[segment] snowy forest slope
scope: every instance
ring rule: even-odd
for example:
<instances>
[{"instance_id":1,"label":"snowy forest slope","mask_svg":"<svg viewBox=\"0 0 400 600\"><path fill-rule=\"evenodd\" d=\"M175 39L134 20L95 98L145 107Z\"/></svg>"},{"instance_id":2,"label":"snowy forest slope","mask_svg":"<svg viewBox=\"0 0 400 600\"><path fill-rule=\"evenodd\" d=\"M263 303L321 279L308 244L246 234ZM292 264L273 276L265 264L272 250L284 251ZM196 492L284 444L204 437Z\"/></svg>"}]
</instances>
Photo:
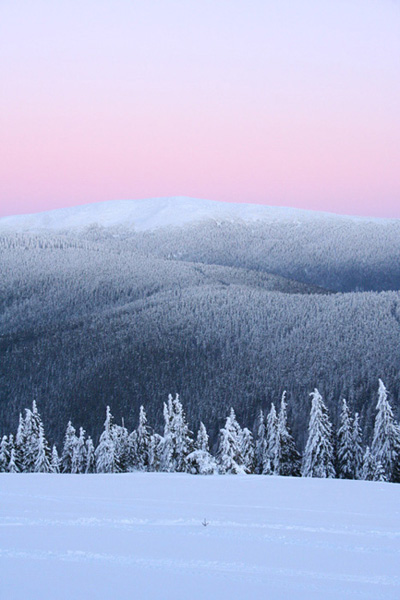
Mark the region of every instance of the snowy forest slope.
<instances>
[{"instance_id":1,"label":"snowy forest slope","mask_svg":"<svg viewBox=\"0 0 400 600\"><path fill-rule=\"evenodd\" d=\"M317 386L324 396L335 421L338 401L343 394L361 415L366 436L372 427L378 377L382 377L393 394L393 409L399 409L400 378L398 364L400 336L400 222L371 220L274 209L264 221L257 217L261 207L254 208L257 219L193 220L193 203L188 224L138 230L122 226L120 217L96 225L78 215L82 229L35 231L31 221L25 232L0 223L0 422L5 431L15 429L19 411L36 399L47 425L50 440L60 442L68 418L83 426L96 438L100 433L106 404L110 404L116 418L124 416L133 428L140 404L145 403L151 424L157 428L161 405L169 393L180 393L193 428L203 419L213 440L232 404L241 422L252 428L258 408L266 408L287 388L290 409L296 413L294 433L301 447L304 442L309 411L309 392ZM144 218L166 222L158 208ZM201 204L197 214L209 210Z\"/></svg>"}]
</instances>

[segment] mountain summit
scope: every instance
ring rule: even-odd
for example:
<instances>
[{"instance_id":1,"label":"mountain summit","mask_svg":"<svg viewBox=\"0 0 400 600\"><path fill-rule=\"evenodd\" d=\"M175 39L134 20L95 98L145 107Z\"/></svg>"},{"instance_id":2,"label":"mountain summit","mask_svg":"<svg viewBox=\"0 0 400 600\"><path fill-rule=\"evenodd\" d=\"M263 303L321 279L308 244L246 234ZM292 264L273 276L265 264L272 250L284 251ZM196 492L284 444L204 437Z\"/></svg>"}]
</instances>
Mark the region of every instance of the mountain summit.
<instances>
[{"instance_id":1,"label":"mountain summit","mask_svg":"<svg viewBox=\"0 0 400 600\"><path fill-rule=\"evenodd\" d=\"M204 200L178 196L178 197L157 198L141 200L116 200L58 209L39 213L6 217L0 219L0 231L35 231L50 230L54 231L71 230L82 230L94 225L105 227L127 227L139 231L152 230L168 226L181 226L185 224L213 220L252 222L256 221L267 222L301 222L317 220L340 220L374 220L363 218L342 216L328 213L290 208L243 203L231 203L218 201Z\"/></svg>"}]
</instances>

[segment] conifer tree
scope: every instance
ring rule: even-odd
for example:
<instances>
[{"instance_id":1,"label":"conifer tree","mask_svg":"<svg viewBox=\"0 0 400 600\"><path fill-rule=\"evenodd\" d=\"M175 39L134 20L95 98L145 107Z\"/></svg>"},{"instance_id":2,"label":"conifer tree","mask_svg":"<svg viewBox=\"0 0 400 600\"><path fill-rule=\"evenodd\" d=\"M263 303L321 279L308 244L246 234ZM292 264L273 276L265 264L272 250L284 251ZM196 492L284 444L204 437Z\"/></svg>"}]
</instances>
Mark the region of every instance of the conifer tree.
<instances>
[{"instance_id":1,"label":"conifer tree","mask_svg":"<svg viewBox=\"0 0 400 600\"><path fill-rule=\"evenodd\" d=\"M161 446L159 449L160 470L163 471L170 472L174 470L173 457L173 443L172 426L173 412L172 395L170 394L168 398L168 403L164 403L163 407L164 425L164 433Z\"/></svg>"},{"instance_id":2,"label":"conifer tree","mask_svg":"<svg viewBox=\"0 0 400 600\"><path fill-rule=\"evenodd\" d=\"M330 478L335 477L335 471L333 463L334 457L332 441L332 426L329 420L327 409L318 390L316 388L311 395L312 399L312 403L309 426L309 433L303 459L302 474L305 477L313 477Z\"/></svg>"},{"instance_id":3,"label":"conifer tree","mask_svg":"<svg viewBox=\"0 0 400 600\"><path fill-rule=\"evenodd\" d=\"M355 463L353 430L350 413L346 400L342 399L342 408L340 416L340 426L337 433L337 475L342 479L353 479L355 476Z\"/></svg>"},{"instance_id":4,"label":"conifer tree","mask_svg":"<svg viewBox=\"0 0 400 600\"><path fill-rule=\"evenodd\" d=\"M20 412L19 417L19 422L16 435L15 442L15 461L18 469L21 471L23 470L24 456L24 420L22 415Z\"/></svg>"},{"instance_id":5,"label":"conifer tree","mask_svg":"<svg viewBox=\"0 0 400 600\"><path fill-rule=\"evenodd\" d=\"M87 460L86 453L85 430L80 426L79 435L74 445L72 458L71 465L71 473L77 474L85 473Z\"/></svg>"},{"instance_id":6,"label":"conifer tree","mask_svg":"<svg viewBox=\"0 0 400 600\"><path fill-rule=\"evenodd\" d=\"M86 474L95 472L95 450L93 442L91 437L89 435L86 441L86 459L85 472Z\"/></svg>"},{"instance_id":7,"label":"conifer tree","mask_svg":"<svg viewBox=\"0 0 400 600\"><path fill-rule=\"evenodd\" d=\"M34 400L32 404L32 410L26 409L25 413L23 437L23 466L25 472L35 472L36 466L36 462L39 450L39 436L41 427L43 427L40 416L37 409L36 401Z\"/></svg>"},{"instance_id":8,"label":"conifer tree","mask_svg":"<svg viewBox=\"0 0 400 600\"><path fill-rule=\"evenodd\" d=\"M62 473L72 473L72 462L77 441L75 429L72 425L71 421L68 421L67 427L65 435L63 448L61 456L61 464L60 469Z\"/></svg>"},{"instance_id":9,"label":"conifer tree","mask_svg":"<svg viewBox=\"0 0 400 600\"><path fill-rule=\"evenodd\" d=\"M44 435L44 431L43 426L41 422L39 422L39 432L37 444L37 450L35 462L34 467L34 472L39 473L49 473L52 471L50 461L50 451L47 440Z\"/></svg>"},{"instance_id":10,"label":"conifer tree","mask_svg":"<svg viewBox=\"0 0 400 600\"><path fill-rule=\"evenodd\" d=\"M104 425L104 430L100 438L99 444L95 450L96 468L96 473L114 473L119 471L115 455L115 446L111 431L112 427L112 417L109 406L106 407L106 419Z\"/></svg>"},{"instance_id":11,"label":"conifer tree","mask_svg":"<svg viewBox=\"0 0 400 600\"><path fill-rule=\"evenodd\" d=\"M258 420L257 432L257 436L255 450L255 473L260 474L264 473L267 468L267 447L266 430L264 412L260 409Z\"/></svg>"},{"instance_id":12,"label":"conifer tree","mask_svg":"<svg viewBox=\"0 0 400 600\"><path fill-rule=\"evenodd\" d=\"M219 469L222 474L228 473L239 474L243 474L247 472L243 463L243 457L241 453L241 430L239 425L234 411L232 407L230 413L226 420L225 427L220 430L220 436L218 454L218 461Z\"/></svg>"},{"instance_id":13,"label":"conifer tree","mask_svg":"<svg viewBox=\"0 0 400 600\"><path fill-rule=\"evenodd\" d=\"M247 473L253 473L255 465L255 453L253 440L253 436L251 432L248 428L243 428L241 432L240 443L240 447L243 460L243 465Z\"/></svg>"},{"instance_id":14,"label":"conifer tree","mask_svg":"<svg viewBox=\"0 0 400 600\"><path fill-rule=\"evenodd\" d=\"M267 444L266 459L263 474L270 475L274 473L274 466L276 453L277 431L277 425L278 423L276 411L274 403L272 403L270 410L267 416L267 435L266 440Z\"/></svg>"},{"instance_id":15,"label":"conifer tree","mask_svg":"<svg viewBox=\"0 0 400 600\"><path fill-rule=\"evenodd\" d=\"M175 472L188 472L189 468L187 461L187 456L194 450L194 444L191 431L189 429L183 407L178 394L176 396L172 403L173 409L173 413L171 423L171 430L173 445L173 450L172 459Z\"/></svg>"},{"instance_id":16,"label":"conifer tree","mask_svg":"<svg viewBox=\"0 0 400 600\"><path fill-rule=\"evenodd\" d=\"M196 449L199 450L206 452L209 452L209 437L205 426L203 422L200 422L200 426L198 432L196 442Z\"/></svg>"},{"instance_id":17,"label":"conifer tree","mask_svg":"<svg viewBox=\"0 0 400 600\"><path fill-rule=\"evenodd\" d=\"M363 462L363 458L362 437L362 432L359 420L359 414L355 413L353 422L352 439L353 443L354 463L354 475L355 479L362 479Z\"/></svg>"},{"instance_id":18,"label":"conifer tree","mask_svg":"<svg viewBox=\"0 0 400 600\"><path fill-rule=\"evenodd\" d=\"M201 421L196 441L195 450L188 455L187 460L189 467L189 472L193 474L209 475L217 472L217 465L214 457L210 454L209 447L209 438L204 424Z\"/></svg>"},{"instance_id":19,"label":"conifer tree","mask_svg":"<svg viewBox=\"0 0 400 600\"><path fill-rule=\"evenodd\" d=\"M53 445L51 455L51 469L53 473L60 473L60 461L57 449L55 445Z\"/></svg>"},{"instance_id":20,"label":"conifer tree","mask_svg":"<svg viewBox=\"0 0 400 600\"><path fill-rule=\"evenodd\" d=\"M163 450L163 446L164 438L157 433L153 433L150 438L149 451L149 471L156 472L161 470L161 458Z\"/></svg>"},{"instance_id":21,"label":"conifer tree","mask_svg":"<svg viewBox=\"0 0 400 600\"><path fill-rule=\"evenodd\" d=\"M382 380L379 380L378 402L376 407L377 413L375 421L374 433L371 451L377 464L381 463L385 476L388 481L395 481L397 463L400 457L400 429L394 420L392 409L388 400L388 392Z\"/></svg>"},{"instance_id":22,"label":"conifer tree","mask_svg":"<svg viewBox=\"0 0 400 600\"><path fill-rule=\"evenodd\" d=\"M113 441L114 445L114 459L116 466L116 472L126 472L130 465L130 452L129 437L128 432L124 425L119 425L113 424L111 427L111 437Z\"/></svg>"},{"instance_id":23,"label":"conifer tree","mask_svg":"<svg viewBox=\"0 0 400 600\"><path fill-rule=\"evenodd\" d=\"M300 476L301 464L300 455L297 450L287 421L287 413L286 392L283 391L277 424L274 463L274 474L286 476Z\"/></svg>"},{"instance_id":24,"label":"conifer tree","mask_svg":"<svg viewBox=\"0 0 400 600\"><path fill-rule=\"evenodd\" d=\"M149 452L150 440L151 436L150 429L147 424L147 418L145 410L143 406L140 406L139 415L139 421L138 426L136 432L136 439L137 467L139 470L144 471L149 468Z\"/></svg>"},{"instance_id":25,"label":"conifer tree","mask_svg":"<svg viewBox=\"0 0 400 600\"><path fill-rule=\"evenodd\" d=\"M7 472L10 459L10 455L8 449L8 439L6 435L4 435L1 440L0 445L0 472Z\"/></svg>"},{"instance_id":26,"label":"conifer tree","mask_svg":"<svg viewBox=\"0 0 400 600\"><path fill-rule=\"evenodd\" d=\"M16 458L16 454L14 446L11 450L10 456L10 460L8 466L8 472L13 473L19 473L20 469L17 463Z\"/></svg>"}]
</instances>

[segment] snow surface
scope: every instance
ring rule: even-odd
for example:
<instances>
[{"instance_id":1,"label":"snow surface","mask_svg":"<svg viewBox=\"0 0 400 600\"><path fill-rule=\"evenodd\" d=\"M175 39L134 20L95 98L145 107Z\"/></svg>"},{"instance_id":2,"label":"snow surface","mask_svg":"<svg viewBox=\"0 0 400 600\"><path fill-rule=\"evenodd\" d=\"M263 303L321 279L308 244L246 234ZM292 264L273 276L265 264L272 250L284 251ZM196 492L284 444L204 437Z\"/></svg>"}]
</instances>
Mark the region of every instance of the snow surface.
<instances>
[{"instance_id":1,"label":"snow surface","mask_svg":"<svg viewBox=\"0 0 400 600\"><path fill-rule=\"evenodd\" d=\"M367 482L252 476L193 476L181 474L135 473L120 475L0 475L0 596L9 600L134 599L142 600L285 599L329 600L354 599L400 599L400 485ZM206 527L201 524L205 517L209 523Z\"/></svg>"},{"instance_id":2,"label":"snow surface","mask_svg":"<svg viewBox=\"0 0 400 600\"><path fill-rule=\"evenodd\" d=\"M279 221L302 222L312 220L336 219L384 221L377 219L370 219L358 217L347 217L321 212L279 207L251 204L221 202L182 197L171 197L140 200L125 200L96 203L60 209L34 214L12 216L0 218L0 231L27 231L36 232L46 230L56 231L75 230L80 231L94 225L105 227L128 227L138 231L151 230L167 226L181 226L188 223L199 222L207 220L222 220L252 222L257 221Z\"/></svg>"}]
</instances>

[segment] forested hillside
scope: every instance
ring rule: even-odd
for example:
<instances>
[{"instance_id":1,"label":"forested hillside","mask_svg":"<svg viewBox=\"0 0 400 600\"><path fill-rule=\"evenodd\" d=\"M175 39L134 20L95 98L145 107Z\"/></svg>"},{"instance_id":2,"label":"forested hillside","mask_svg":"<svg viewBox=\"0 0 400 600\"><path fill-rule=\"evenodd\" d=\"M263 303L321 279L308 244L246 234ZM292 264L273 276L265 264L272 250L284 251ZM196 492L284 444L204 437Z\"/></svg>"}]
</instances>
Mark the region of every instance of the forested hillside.
<instances>
[{"instance_id":1,"label":"forested hillside","mask_svg":"<svg viewBox=\"0 0 400 600\"><path fill-rule=\"evenodd\" d=\"M360 414L365 435L371 434L378 377L384 378L391 392L396 417L399 406L400 288L400 224L396 221L311 219L272 221L209 220L186 225L140 231L131 228L91 226L81 231L3 232L0 225L0 430L15 429L19 411L36 399L46 421L49 440L59 442L63 434L59 424L74 420L98 437L102 426L102 408L109 404L117 420L124 415L129 427L135 426L139 405L145 403L151 423L159 427L160 409L169 393L180 393L194 427L204 420L213 444L228 409L233 405L240 420L254 425L259 408L267 409L287 389L290 409L296 412L294 434L300 447L304 446L309 408L309 391L318 386L335 420L338 401L343 395Z\"/></svg>"}]
</instances>

